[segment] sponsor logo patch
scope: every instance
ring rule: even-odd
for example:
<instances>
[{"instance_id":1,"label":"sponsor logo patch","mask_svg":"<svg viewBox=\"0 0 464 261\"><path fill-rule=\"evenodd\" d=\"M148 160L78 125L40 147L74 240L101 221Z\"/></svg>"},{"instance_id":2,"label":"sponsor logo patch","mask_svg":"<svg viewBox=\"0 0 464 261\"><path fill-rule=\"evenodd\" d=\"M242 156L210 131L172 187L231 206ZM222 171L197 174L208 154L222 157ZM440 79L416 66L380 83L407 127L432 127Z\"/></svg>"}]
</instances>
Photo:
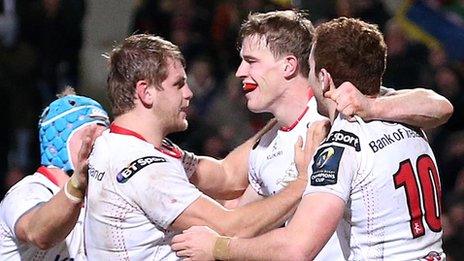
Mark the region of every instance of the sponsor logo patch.
<instances>
[{"instance_id":1,"label":"sponsor logo patch","mask_svg":"<svg viewBox=\"0 0 464 261\"><path fill-rule=\"evenodd\" d=\"M138 159L130 163L129 166L123 169L117 174L116 178L119 183L124 183L131 177L140 170L149 165L156 163L166 162L166 159L162 157L152 156L147 156Z\"/></svg>"},{"instance_id":2,"label":"sponsor logo patch","mask_svg":"<svg viewBox=\"0 0 464 261\"><path fill-rule=\"evenodd\" d=\"M329 138L327 139L326 143L335 142L347 145L355 148L356 152L361 150L358 136L352 133L341 130L340 131L336 131L330 134Z\"/></svg>"},{"instance_id":3,"label":"sponsor logo patch","mask_svg":"<svg viewBox=\"0 0 464 261\"><path fill-rule=\"evenodd\" d=\"M337 179L339 166L342 154L343 154L344 148L342 147L332 145L332 146L321 148L319 149L314 158L314 162L312 166L312 173L310 178L312 186L319 186L332 185L337 183Z\"/></svg>"},{"instance_id":4,"label":"sponsor logo patch","mask_svg":"<svg viewBox=\"0 0 464 261\"><path fill-rule=\"evenodd\" d=\"M442 260L442 259L439 253L435 251L430 251L432 252L429 252L427 256L423 257L424 260L429 261L438 261Z\"/></svg>"}]
</instances>

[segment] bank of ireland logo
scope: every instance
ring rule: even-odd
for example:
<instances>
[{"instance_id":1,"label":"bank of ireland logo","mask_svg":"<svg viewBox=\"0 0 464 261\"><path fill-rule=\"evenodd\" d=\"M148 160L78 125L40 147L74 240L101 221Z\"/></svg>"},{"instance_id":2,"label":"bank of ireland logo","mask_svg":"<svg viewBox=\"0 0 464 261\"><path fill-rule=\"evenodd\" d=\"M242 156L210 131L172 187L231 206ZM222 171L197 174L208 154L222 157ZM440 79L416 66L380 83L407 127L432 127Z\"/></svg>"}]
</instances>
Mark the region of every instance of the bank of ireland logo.
<instances>
[{"instance_id":1,"label":"bank of ireland logo","mask_svg":"<svg viewBox=\"0 0 464 261\"><path fill-rule=\"evenodd\" d=\"M323 150L319 156L316 161L316 166L317 168L321 168L325 166L326 164L335 153L334 148L332 147L328 147Z\"/></svg>"}]
</instances>

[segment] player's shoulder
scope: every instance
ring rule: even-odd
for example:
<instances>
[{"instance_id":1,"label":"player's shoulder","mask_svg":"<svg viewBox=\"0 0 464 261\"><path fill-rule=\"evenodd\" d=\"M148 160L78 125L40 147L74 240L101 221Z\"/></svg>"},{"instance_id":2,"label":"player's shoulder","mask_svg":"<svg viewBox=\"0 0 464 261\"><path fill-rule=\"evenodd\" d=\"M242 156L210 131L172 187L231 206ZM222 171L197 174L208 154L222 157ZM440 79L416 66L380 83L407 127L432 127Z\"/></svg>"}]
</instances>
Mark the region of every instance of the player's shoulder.
<instances>
[{"instance_id":1,"label":"player's shoulder","mask_svg":"<svg viewBox=\"0 0 464 261\"><path fill-rule=\"evenodd\" d=\"M6 194L5 198L15 195L23 196L27 196L31 192L35 190L45 190L50 191L53 195L53 191L58 187L52 183L45 177L41 174L36 172L36 173L26 176L9 189ZM29 193L24 193L27 192Z\"/></svg>"},{"instance_id":2,"label":"player's shoulder","mask_svg":"<svg viewBox=\"0 0 464 261\"><path fill-rule=\"evenodd\" d=\"M122 162L115 167L118 169L116 176L117 183L125 183L131 180L138 179L136 180L148 178L151 176L159 176L158 173L166 173L168 169L174 168L175 165L167 159L167 156L158 155L150 154L146 154L128 158L125 162ZM145 175L150 174L152 175Z\"/></svg>"},{"instance_id":3,"label":"player's shoulder","mask_svg":"<svg viewBox=\"0 0 464 261\"><path fill-rule=\"evenodd\" d=\"M40 173L35 173L35 174L26 176L21 180L9 189L2 200L0 204L0 213L11 211L13 208L15 211L19 211L25 206L24 201L37 201L38 204L40 201L49 200L59 189L59 187L55 185ZM5 213L8 215L13 213ZM18 203L20 205L18 208Z\"/></svg>"}]
</instances>

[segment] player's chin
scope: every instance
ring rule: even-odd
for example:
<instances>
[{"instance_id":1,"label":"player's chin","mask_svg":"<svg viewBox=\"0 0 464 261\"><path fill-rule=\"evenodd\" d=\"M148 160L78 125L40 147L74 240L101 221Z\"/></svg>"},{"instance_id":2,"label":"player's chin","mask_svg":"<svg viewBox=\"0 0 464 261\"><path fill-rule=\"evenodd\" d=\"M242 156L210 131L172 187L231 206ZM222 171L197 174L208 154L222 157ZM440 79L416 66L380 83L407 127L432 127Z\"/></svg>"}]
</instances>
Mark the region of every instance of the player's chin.
<instances>
[{"instance_id":1,"label":"player's chin","mask_svg":"<svg viewBox=\"0 0 464 261\"><path fill-rule=\"evenodd\" d=\"M183 119L181 123L179 125L179 131L183 131L187 130L188 126L188 122L187 119Z\"/></svg>"},{"instance_id":2,"label":"player's chin","mask_svg":"<svg viewBox=\"0 0 464 261\"><path fill-rule=\"evenodd\" d=\"M260 113L265 112L264 108L258 104L253 100L248 100L247 103L247 107L251 112L256 113Z\"/></svg>"}]
</instances>

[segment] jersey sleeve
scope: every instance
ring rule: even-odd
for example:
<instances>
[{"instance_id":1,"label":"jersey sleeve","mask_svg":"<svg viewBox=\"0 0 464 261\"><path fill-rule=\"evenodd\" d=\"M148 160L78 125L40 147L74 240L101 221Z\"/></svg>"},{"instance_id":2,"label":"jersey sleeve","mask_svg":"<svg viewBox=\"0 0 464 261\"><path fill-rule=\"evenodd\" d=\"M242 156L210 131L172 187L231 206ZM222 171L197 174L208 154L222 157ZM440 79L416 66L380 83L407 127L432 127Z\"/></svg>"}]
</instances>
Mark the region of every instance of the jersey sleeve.
<instances>
[{"instance_id":1,"label":"jersey sleeve","mask_svg":"<svg viewBox=\"0 0 464 261\"><path fill-rule=\"evenodd\" d=\"M308 168L309 178L307 186L303 195L307 195L311 193L320 192L325 192L333 194L341 198L346 203L349 199L353 181L355 179L361 164L361 149L358 136L350 131L336 130L329 134L327 141L320 146L314 156Z\"/></svg>"},{"instance_id":2,"label":"jersey sleeve","mask_svg":"<svg viewBox=\"0 0 464 261\"><path fill-rule=\"evenodd\" d=\"M202 194L196 187L189 182L186 174L181 165L170 162L161 157L143 157L136 160L129 166L135 166L133 169L139 169L136 174L132 171L131 173L125 172L133 177L128 180L129 186L123 186L126 184L119 184L123 189L127 195L131 195L131 197L153 223L165 229L194 201ZM117 183L123 183L123 179L117 177ZM137 166L134 162L138 162L141 164Z\"/></svg>"},{"instance_id":3,"label":"jersey sleeve","mask_svg":"<svg viewBox=\"0 0 464 261\"><path fill-rule=\"evenodd\" d=\"M18 220L28 211L39 204L45 202L49 201L53 196L53 192L42 184L36 183L30 183L26 184L21 184L11 189L1 203L1 211L4 221L15 237L15 226Z\"/></svg>"}]
</instances>

